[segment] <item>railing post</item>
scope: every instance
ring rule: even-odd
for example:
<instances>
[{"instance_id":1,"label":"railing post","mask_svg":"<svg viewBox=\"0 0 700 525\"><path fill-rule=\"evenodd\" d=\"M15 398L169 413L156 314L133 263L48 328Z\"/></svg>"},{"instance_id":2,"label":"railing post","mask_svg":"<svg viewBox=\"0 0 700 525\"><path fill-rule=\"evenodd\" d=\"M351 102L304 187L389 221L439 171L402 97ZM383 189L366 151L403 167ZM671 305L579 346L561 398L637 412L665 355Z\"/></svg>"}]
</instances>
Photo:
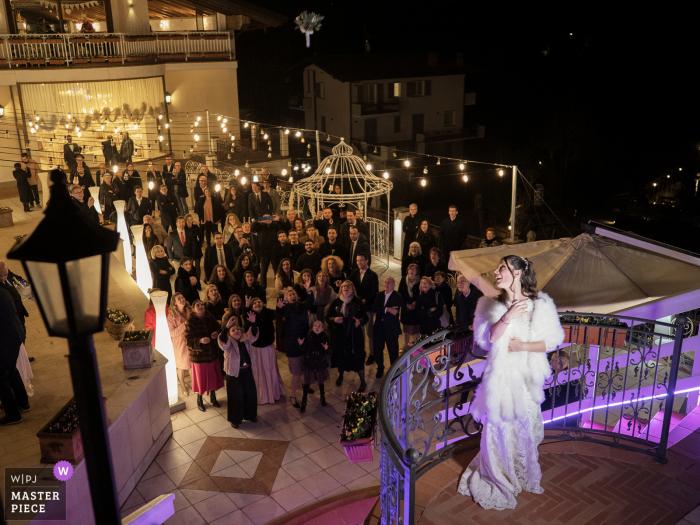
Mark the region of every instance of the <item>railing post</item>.
<instances>
[{"instance_id":1,"label":"railing post","mask_svg":"<svg viewBox=\"0 0 700 525\"><path fill-rule=\"evenodd\" d=\"M665 407L660 439L655 460L660 463L667 464L666 454L669 432L674 400L680 357L683 339L683 329L687 321L686 316L681 315L676 318L676 325L674 346L666 398L665 399Z\"/></svg>"}]
</instances>

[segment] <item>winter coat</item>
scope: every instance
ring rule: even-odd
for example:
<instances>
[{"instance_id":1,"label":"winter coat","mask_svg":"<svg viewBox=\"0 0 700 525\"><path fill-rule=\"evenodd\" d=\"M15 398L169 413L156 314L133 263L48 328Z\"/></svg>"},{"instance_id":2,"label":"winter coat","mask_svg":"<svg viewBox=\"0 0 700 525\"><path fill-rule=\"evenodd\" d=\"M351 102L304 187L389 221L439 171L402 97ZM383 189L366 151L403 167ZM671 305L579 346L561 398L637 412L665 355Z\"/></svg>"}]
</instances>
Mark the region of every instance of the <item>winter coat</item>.
<instances>
[{"instance_id":1,"label":"winter coat","mask_svg":"<svg viewBox=\"0 0 700 525\"><path fill-rule=\"evenodd\" d=\"M196 284L192 285L189 278L192 277L197 277L195 268L193 266L189 272L180 266L177 272L177 276L175 282L175 292L183 294L186 300L191 304L200 298L198 290L201 290L201 284L198 278Z\"/></svg>"},{"instance_id":2,"label":"winter coat","mask_svg":"<svg viewBox=\"0 0 700 525\"><path fill-rule=\"evenodd\" d=\"M443 313L444 302L440 293L433 289L426 292L421 292L416 303L419 314L420 326L420 335L427 335L441 328L440 319ZM431 311L432 307L436 309Z\"/></svg>"},{"instance_id":3,"label":"winter coat","mask_svg":"<svg viewBox=\"0 0 700 525\"><path fill-rule=\"evenodd\" d=\"M276 317L275 312L264 306L260 313L256 313L256 318L254 323L250 323L247 318L247 315L244 315L244 329L248 330L251 326L257 328L259 331L258 339L254 342L253 346L257 348L263 348L273 344L275 341L275 330L274 321Z\"/></svg>"},{"instance_id":4,"label":"winter coat","mask_svg":"<svg viewBox=\"0 0 700 525\"><path fill-rule=\"evenodd\" d=\"M417 301L420 294L420 280L411 289L412 297L409 294L408 286L405 278L407 277L403 276L398 288L399 293L402 295L405 301L406 305L411 304L417 304ZM420 324L420 315L417 307L410 311L407 307L402 308L400 318L401 323L407 326L414 326Z\"/></svg>"},{"instance_id":5,"label":"winter coat","mask_svg":"<svg viewBox=\"0 0 700 525\"><path fill-rule=\"evenodd\" d=\"M339 324L335 322L336 318L343 315L341 314L343 303L339 296L338 298L331 302L326 312L326 321L331 331L331 347L334 352L331 366L336 367L339 361L349 361L345 358L345 354L354 354L359 362L360 353L363 361L365 357L365 343L364 332L362 326L368 322L368 316L361 299L355 296L348 305L348 315L343 317L343 323ZM355 318L360 319L360 326L355 327Z\"/></svg>"},{"instance_id":6,"label":"winter coat","mask_svg":"<svg viewBox=\"0 0 700 525\"><path fill-rule=\"evenodd\" d=\"M313 304L314 298L312 293L309 293L305 302L287 303L280 309L284 316L285 350L287 357L300 357L304 355L304 351L302 347L298 342L298 338L304 338L308 332L309 328L309 313L316 313L316 308Z\"/></svg>"},{"instance_id":7,"label":"winter coat","mask_svg":"<svg viewBox=\"0 0 700 525\"><path fill-rule=\"evenodd\" d=\"M254 328L250 333L242 334L240 340L236 341L228 337L228 332L222 332L218 338L218 344L224 355L224 372L229 376L234 377L238 377L242 362L250 366L251 362L250 357L252 344L258 339L259 332Z\"/></svg>"},{"instance_id":8,"label":"winter coat","mask_svg":"<svg viewBox=\"0 0 700 525\"><path fill-rule=\"evenodd\" d=\"M218 323L220 323L226 311L226 307L227 303L225 303L220 299L217 303L213 303L209 301L204 302L205 307L207 311L215 318Z\"/></svg>"},{"instance_id":9,"label":"winter coat","mask_svg":"<svg viewBox=\"0 0 700 525\"><path fill-rule=\"evenodd\" d=\"M172 289L170 283L170 276L175 274L174 268L166 257L157 258L150 260L150 266L154 287L164 291L168 291L170 296L172 293ZM160 270L164 270L168 273L164 274L160 273Z\"/></svg>"},{"instance_id":10,"label":"winter coat","mask_svg":"<svg viewBox=\"0 0 700 525\"><path fill-rule=\"evenodd\" d=\"M191 363L210 363L220 359L221 351L217 343L216 338L211 339L212 333L216 332L218 334L220 330L217 320L206 310L202 318L198 317L194 312L189 318L186 324L186 328L185 335ZM209 343L204 344L199 341L205 337L210 339Z\"/></svg>"},{"instance_id":11,"label":"winter coat","mask_svg":"<svg viewBox=\"0 0 700 525\"><path fill-rule=\"evenodd\" d=\"M309 370L314 371L320 371L324 370L329 366L325 356L327 352L323 346L323 343L329 344L328 336L324 331L319 334L312 332L305 337L302 347L304 352L304 367ZM330 344L329 346L329 353L331 350Z\"/></svg>"},{"instance_id":12,"label":"winter coat","mask_svg":"<svg viewBox=\"0 0 700 525\"><path fill-rule=\"evenodd\" d=\"M474 339L476 344L488 353L482 380L476 391L476 396L471 406L471 414L479 422L486 415L490 424L497 424L521 418L527 418L523 392L526 388L535 403L541 404L544 400L543 384L552 374L545 352L509 352L508 345L511 338L518 338L525 342L544 342L547 350L553 350L563 342L564 335L554 302L547 294L540 292L536 300L528 300L528 308L533 318L528 329L524 316L513 319L508 323L502 336L491 344L489 330L508 310L507 305L489 297L483 297L478 301L474 320Z\"/></svg>"}]
</instances>

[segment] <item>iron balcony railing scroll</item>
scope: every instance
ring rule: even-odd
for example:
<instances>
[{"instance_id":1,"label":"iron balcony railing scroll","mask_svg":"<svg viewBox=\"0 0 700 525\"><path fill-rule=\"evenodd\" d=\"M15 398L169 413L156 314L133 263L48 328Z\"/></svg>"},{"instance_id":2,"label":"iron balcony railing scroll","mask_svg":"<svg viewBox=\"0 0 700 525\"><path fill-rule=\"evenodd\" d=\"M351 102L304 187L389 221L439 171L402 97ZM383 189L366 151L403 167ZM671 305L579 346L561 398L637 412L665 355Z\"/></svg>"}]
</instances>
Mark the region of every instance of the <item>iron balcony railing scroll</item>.
<instances>
[{"instance_id":1,"label":"iron balcony railing scroll","mask_svg":"<svg viewBox=\"0 0 700 525\"><path fill-rule=\"evenodd\" d=\"M679 379L679 363L682 350L684 317L679 317L675 324L628 317L609 318L595 314L566 313L562 315L562 325L567 333L567 342L550 354L550 358L558 360L569 354L568 366L555 372L544 386L545 400L543 414L546 429L558 439L589 441L647 453L664 463L672 418L678 418L687 393L700 389L700 377L695 378L687 371L682 371ZM422 340L397 360L387 373L381 393L380 412L381 440L381 494L382 524L414 523L415 482L433 467L459 453L477 447L481 426L470 416L470 407L485 366L484 353L473 347L470 329L460 326L441 330ZM699 335L685 339L687 352L700 347Z\"/></svg>"},{"instance_id":2,"label":"iron balcony railing scroll","mask_svg":"<svg viewBox=\"0 0 700 525\"><path fill-rule=\"evenodd\" d=\"M153 34L100 33L84 34L54 34L0 35L0 61L5 62L6 67L47 66L71 66L76 65L135 62L151 60L170 61L199 59L222 60L235 60L235 42L229 32L158 32Z\"/></svg>"}]
</instances>

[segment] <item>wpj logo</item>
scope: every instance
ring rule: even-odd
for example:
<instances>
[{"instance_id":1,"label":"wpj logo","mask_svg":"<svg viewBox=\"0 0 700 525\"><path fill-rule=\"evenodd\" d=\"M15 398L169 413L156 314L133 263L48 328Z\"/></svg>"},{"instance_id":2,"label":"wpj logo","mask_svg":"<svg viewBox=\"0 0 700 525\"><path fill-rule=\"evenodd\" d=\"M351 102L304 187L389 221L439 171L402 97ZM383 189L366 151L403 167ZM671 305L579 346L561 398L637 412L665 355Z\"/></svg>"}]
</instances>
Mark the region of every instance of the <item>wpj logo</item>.
<instances>
[{"instance_id":1,"label":"wpj logo","mask_svg":"<svg viewBox=\"0 0 700 525\"><path fill-rule=\"evenodd\" d=\"M55 464L53 471L55 478L60 481L68 481L72 477L74 470L73 466L69 462L65 461L60 461Z\"/></svg>"},{"instance_id":2,"label":"wpj logo","mask_svg":"<svg viewBox=\"0 0 700 525\"><path fill-rule=\"evenodd\" d=\"M54 465L53 472L47 468L5 468L5 517L6 521L17 520L31 520L35 518L43 520L66 520L66 481L70 479L74 472L73 466L64 460Z\"/></svg>"}]
</instances>

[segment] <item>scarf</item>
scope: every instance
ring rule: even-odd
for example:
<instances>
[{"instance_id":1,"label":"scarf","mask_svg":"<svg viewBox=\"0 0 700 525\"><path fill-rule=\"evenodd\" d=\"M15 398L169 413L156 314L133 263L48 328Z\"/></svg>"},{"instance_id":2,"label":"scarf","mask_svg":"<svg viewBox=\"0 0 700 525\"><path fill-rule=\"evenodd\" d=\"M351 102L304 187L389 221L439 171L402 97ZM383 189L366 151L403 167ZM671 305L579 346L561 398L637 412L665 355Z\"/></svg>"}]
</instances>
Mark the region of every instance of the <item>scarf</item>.
<instances>
[{"instance_id":1,"label":"scarf","mask_svg":"<svg viewBox=\"0 0 700 525\"><path fill-rule=\"evenodd\" d=\"M346 296L341 294L339 297L343 304L341 308L341 313L343 317L347 317L348 315L348 304L351 303L354 298L354 295L347 297Z\"/></svg>"},{"instance_id":2,"label":"scarf","mask_svg":"<svg viewBox=\"0 0 700 525\"><path fill-rule=\"evenodd\" d=\"M413 282L407 274L406 278L406 282L408 290L409 298L413 298L412 288L417 284L420 282L420 276L416 276Z\"/></svg>"}]
</instances>

